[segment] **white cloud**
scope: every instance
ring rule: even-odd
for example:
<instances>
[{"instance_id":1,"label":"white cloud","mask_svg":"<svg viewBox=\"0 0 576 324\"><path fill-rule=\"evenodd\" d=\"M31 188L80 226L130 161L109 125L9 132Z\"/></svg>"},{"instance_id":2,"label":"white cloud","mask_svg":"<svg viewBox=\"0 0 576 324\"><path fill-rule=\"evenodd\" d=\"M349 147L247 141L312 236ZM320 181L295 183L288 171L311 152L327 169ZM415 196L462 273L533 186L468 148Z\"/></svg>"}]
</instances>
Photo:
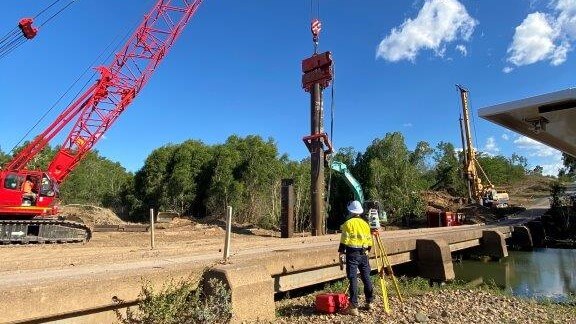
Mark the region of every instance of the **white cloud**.
<instances>
[{"instance_id":1,"label":"white cloud","mask_svg":"<svg viewBox=\"0 0 576 324\"><path fill-rule=\"evenodd\" d=\"M496 155L500 150L498 146L494 137L488 137L486 143L483 149L483 151L491 155Z\"/></svg>"},{"instance_id":2,"label":"white cloud","mask_svg":"<svg viewBox=\"0 0 576 324\"><path fill-rule=\"evenodd\" d=\"M404 122L403 127L411 127L414 125L411 123L405 123Z\"/></svg>"},{"instance_id":3,"label":"white cloud","mask_svg":"<svg viewBox=\"0 0 576 324\"><path fill-rule=\"evenodd\" d=\"M467 50L466 46L465 46L461 44L460 44L456 46L456 50L460 51L463 56L467 56L468 53Z\"/></svg>"},{"instance_id":4,"label":"white cloud","mask_svg":"<svg viewBox=\"0 0 576 324\"><path fill-rule=\"evenodd\" d=\"M540 166L544 167L543 168L543 175L556 176L558 176L559 171L562 167L563 169L563 162L561 161L557 161L557 162L549 164L541 164Z\"/></svg>"},{"instance_id":5,"label":"white cloud","mask_svg":"<svg viewBox=\"0 0 576 324\"><path fill-rule=\"evenodd\" d=\"M503 70L503 72L507 74L508 73L512 72L513 70L513 68L509 67L504 67Z\"/></svg>"},{"instance_id":6,"label":"white cloud","mask_svg":"<svg viewBox=\"0 0 576 324\"><path fill-rule=\"evenodd\" d=\"M503 134L502 134L501 138L506 141L510 140L509 139L509 135L505 133Z\"/></svg>"},{"instance_id":7,"label":"white cloud","mask_svg":"<svg viewBox=\"0 0 576 324\"><path fill-rule=\"evenodd\" d=\"M507 61L516 66L528 65L546 59L550 59L554 56L559 56L559 54L555 54L556 48L554 42L557 37L557 33L552 26L550 21L548 21L553 19L548 17L544 13L536 12L527 16L520 26L516 27L512 43L508 49L507 53L509 54Z\"/></svg>"},{"instance_id":8,"label":"white cloud","mask_svg":"<svg viewBox=\"0 0 576 324\"><path fill-rule=\"evenodd\" d=\"M536 157L548 157L557 156L557 155L561 156L561 153L557 150L539 142L525 136L520 136L512 142L515 144L518 149L524 150L528 152L529 156Z\"/></svg>"},{"instance_id":9,"label":"white cloud","mask_svg":"<svg viewBox=\"0 0 576 324\"><path fill-rule=\"evenodd\" d=\"M529 156L535 165L539 165L543 167L543 174L548 175L557 176L559 169L563 167L562 153L559 151L530 138L524 136L520 136L513 141L517 149L522 150ZM534 163L535 159L537 163Z\"/></svg>"},{"instance_id":10,"label":"white cloud","mask_svg":"<svg viewBox=\"0 0 576 324\"><path fill-rule=\"evenodd\" d=\"M512 42L507 51L508 56L507 61L515 66L520 66L527 65L542 61L548 61L551 65L556 66L562 64L566 61L568 52L572 49L572 44L576 39L576 1L572 0L551 0L551 4L553 8L552 12L548 13L536 12L529 14L520 25L516 27ZM513 68L507 67L503 71L508 74Z\"/></svg>"},{"instance_id":11,"label":"white cloud","mask_svg":"<svg viewBox=\"0 0 576 324\"><path fill-rule=\"evenodd\" d=\"M457 0L425 0L424 4L415 19L407 18L400 27L392 29L391 33L382 40L377 49L376 58L382 58L388 61L394 62L402 60L414 61L419 51L425 49L430 49L434 51L436 55L442 57L445 53L446 47L446 43L460 39L465 40L469 39L477 23L467 12L465 7Z\"/></svg>"}]
</instances>

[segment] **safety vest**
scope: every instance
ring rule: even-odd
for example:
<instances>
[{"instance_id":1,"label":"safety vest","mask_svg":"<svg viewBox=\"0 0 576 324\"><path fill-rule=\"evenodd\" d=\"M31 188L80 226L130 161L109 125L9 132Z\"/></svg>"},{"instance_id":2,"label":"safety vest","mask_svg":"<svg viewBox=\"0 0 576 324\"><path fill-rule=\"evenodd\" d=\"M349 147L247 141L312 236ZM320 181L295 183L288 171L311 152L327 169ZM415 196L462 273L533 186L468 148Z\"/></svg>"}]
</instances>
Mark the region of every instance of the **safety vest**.
<instances>
[{"instance_id":1,"label":"safety vest","mask_svg":"<svg viewBox=\"0 0 576 324\"><path fill-rule=\"evenodd\" d=\"M367 248L373 245L370 228L367 222L359 217L352 217L344 223L341 227L341 233L342 231L340 242L348 247L355 248Z\"/></svg>"},{"instance_id":2,"label":"safety vest","mask_svg":"<svg viewBox=\"0 0 576 324\"><path fill-rule=\"evenodd\" d=\"M22 190L24 193L28 193L32 192L33 184L31 181L27 180L22 184Z\"/></svg>"}]
</instances>

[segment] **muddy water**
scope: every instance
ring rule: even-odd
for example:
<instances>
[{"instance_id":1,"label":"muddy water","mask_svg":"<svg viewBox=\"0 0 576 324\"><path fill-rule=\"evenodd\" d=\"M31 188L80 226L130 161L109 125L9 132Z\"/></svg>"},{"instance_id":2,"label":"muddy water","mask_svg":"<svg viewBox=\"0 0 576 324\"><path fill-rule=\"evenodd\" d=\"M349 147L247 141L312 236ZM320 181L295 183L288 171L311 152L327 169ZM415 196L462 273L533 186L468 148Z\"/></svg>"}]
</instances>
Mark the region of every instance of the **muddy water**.
<instances>
[{"instance_id":1,"label":"muddy water","mask_svg":"<svg viewBox=\"0 0 576 324\"><path fill-rule=\"evenodd\" d=\"M558 301L564 301L569 294L576 295L576 249L537 249L531 252L510 251L508 257L496 262L492 261L488 262L464 260L460 263L453 263L457 279L478 283L485 282L494 282L499 286L508 290L514 295L523 297L543 299L548 298Z\"/></svg>"}]
</instances>

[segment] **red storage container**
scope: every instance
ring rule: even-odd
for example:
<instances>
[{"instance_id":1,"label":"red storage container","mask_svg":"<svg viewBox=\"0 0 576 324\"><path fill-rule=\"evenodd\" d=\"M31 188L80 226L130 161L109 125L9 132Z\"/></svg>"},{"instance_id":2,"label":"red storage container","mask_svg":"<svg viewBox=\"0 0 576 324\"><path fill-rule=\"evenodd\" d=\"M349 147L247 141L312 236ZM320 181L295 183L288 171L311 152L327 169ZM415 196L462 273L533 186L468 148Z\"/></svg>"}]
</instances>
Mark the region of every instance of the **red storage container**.
<instances>
[{"instance_id":1,"label":"red storage container","mask_svg":"<svg viewBox=\"0 0 576 324\"><path fill-rule=\"evenodd\" d=\"M343 309L348 306L348 298L346 294L342 293L324 293L316 296L315 305L316 311L319 312L331 314Z\"/></svg>"}]
</instances>

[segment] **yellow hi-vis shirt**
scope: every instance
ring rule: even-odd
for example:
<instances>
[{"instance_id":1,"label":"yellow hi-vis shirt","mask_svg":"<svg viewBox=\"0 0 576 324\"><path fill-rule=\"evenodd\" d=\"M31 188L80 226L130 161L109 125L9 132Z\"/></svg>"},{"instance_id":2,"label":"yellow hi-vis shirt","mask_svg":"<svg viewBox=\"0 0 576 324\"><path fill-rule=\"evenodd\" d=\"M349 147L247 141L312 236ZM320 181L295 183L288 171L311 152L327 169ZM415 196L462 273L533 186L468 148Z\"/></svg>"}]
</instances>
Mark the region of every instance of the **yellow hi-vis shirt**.
<instances>
[{"instance_id":1,"label":"yellow hi-vis shirt","mask_svg":"<svg viewBox=\"0 0 576 324\"><path fill-rule=\"evenodd\" d=\"M345 245L351 248L367 248L373 245L370 228L366 221L359 217L352 217L344 223L341 227L341 236L340 243Z\"/></svg>"}]
</instances>

